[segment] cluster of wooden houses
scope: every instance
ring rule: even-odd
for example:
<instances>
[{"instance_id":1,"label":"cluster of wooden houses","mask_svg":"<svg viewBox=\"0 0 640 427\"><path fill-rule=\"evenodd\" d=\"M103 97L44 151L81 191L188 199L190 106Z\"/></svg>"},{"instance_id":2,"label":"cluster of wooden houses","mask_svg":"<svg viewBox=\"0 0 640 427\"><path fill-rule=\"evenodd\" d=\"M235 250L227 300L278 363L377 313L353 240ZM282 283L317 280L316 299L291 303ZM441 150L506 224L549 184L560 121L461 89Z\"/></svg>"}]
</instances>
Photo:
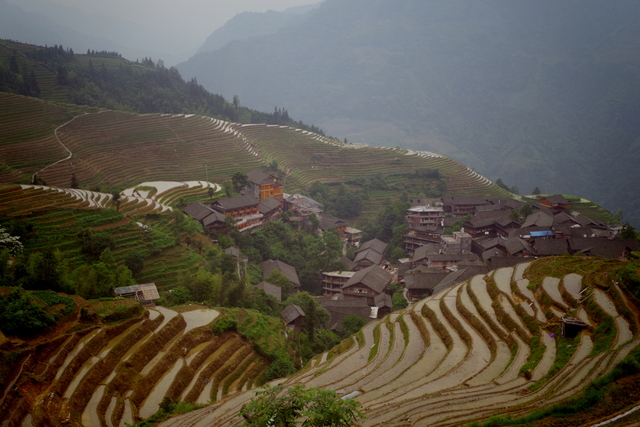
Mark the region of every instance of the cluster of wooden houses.
<instances>
[{"instance_id":1,"label":"cluster of wooden houses","mask_svg":"<svg viewBox=\"0 0 640 427\"><path fill-rule=\"evenodd\" d=\"M336 231L344 242L356 248L354 260L341 258L347 268L343 271L322 272L322 296L317 299L332 315L329 327L338 327L343 317L350 314L368 318L382 317L391 311L390 283L404 284L406 300L413 302L438 292L470 277L504 266L510 266L543 256L579 254L625 260L631 251L638 250L638 242L616 239L619 229L571 211L572 202L561 195L542 197L534 204L506 198L466 197L445 197L440 199L412 200L406 215L408 229L404 237L405 248L410 257L392 266L385 257L386 243L376 239L361 244L361 232L339 219L323 215L322 205L306 196L285 194L277 177L255 169L248 174L249 183L244 189L241 196L217 200L209 205L194 203L186 207L184 212L199 221L207 232L223 229L228 226L227 216L233 217L235 226L242 232L258 228L270 221L280 218L283 211L290 211L288 221L303 222L313 212L320 220L320 231ZM268 260L263 267L265 278L275 267L288 277L296 289L300 286L295 269L280 261ZM296 324L304 314L300 307L288 308L282 317ZM257 286L281 301L280 288L263 281ZM456 225L459 230L448 234L444 232Z\"/></svg>"}]
</instances>

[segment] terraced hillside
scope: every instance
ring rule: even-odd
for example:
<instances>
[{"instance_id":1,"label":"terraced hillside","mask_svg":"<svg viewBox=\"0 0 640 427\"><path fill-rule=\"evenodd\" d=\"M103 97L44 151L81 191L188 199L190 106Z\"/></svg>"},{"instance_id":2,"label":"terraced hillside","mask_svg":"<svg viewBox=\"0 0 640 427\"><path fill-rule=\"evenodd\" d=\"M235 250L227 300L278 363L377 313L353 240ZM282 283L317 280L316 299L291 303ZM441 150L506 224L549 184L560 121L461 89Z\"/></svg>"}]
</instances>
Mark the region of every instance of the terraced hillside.
<instances>
[{"instance_id":1,"label":"terraced hillside","mask_svg":"<svg viewBox=\"0 0 640 427\"><path fill-rule=\"evenodd\" d=\"M257 353L249 340L234 332L226 332L216 335L210 326L221 314L216 310L185 306L179 311L158 307L144 311L144 315L128 319L110 326L103 326L80 323L70 331L41 342L33 349L17 350L16 370L0 399L0 425L40 426L49 425L117 426L134 423L138 417L146 418L155 413L164 398L201 403L214 402L229 394L250 388L267 367L268 361ZM100 311L100 305L110 302L98 302L93 305Z\"/></svg>"},{"instance_id":2,"label":"terraced hillside","mask_svg":"<svg viewBox=\"0 0 640 427\"><path fill-rule=\"evenodd\" d=\"M89 112L76 115L65 107L15 95L0 94L3 109L0 113L0 130L16 132L0 141L0 158L6 166L0 177L1 182L30 182L33 173L51 185L61 187L70 186L73 173L83 188L135 185L147 180L171 180L178 181L207 179L214 182L222 182L237 170L246 171L276 161L287 174L287 191L297 191L316 180L325 182L346 181L353 178L401 173L418 169L437 169L447 178L447 193L453 195L506 195L504 191L485 178L452 159L437 154L392 148L369 147L362 144L345 144L316 134L287 127L266 125L242 125L196 115L171 115L161 114L139 115L113 111ZM48 127L29 132L27 124L43 114L46 112Z\"/></svg>"},{"instance_id":3,"label":"terraced hillside","mask_svg":"<svg viewBox=\"0 0 640 427\"><path fill-rule=\"evenodd\" d=\"M581 259L549 258L534 263L496 270L487 276L476 276L376 322L369 323L361 333L339 347L312 360L306 370L279 382L286 386L296 383L336 390L338 394L353 397L362 404L366 418L362 426L462 426L496 416L519 417L580 395L590 382L611 371L615 365L640 346L638 309L637 302L611 279L611 271L622 264L604 260L596 266ZM253 395L252 391L229 397L213 408L207 408L163 422L162 427L205 426L236 426L242 423L238 411ZM632 394L617 401L610 400L589 412L573 415L573 422L564 425L580 425L596 418L607 417L631 404L638 405L637 398ZM564 315L577 318L589 325L575 338L562 338L560 317Z\"/></svg>"},{"instance_id":4,"label":"terraced hillside","mask_svg":"<svg viewBox=\"0 0 640 427\"><path fill-rule=\"evenodd\" d=\"M124 191L117 207L110 194L77 189L29 185L0 185L0 215L8 218L26 220L33 228L33 235L23 241L26 252L39 251L49 248L62 251L75 266L83 260L77 234L83 229L107 232L111 236L116 246L113 253L117 260L124 260L129 253L139 252L144 254L145 262L143 270L136 278L140 283L154 282L161 289L174 287L176 278L195 271L205 263L198 250L188 241L196 241L210 244L210 240L180 229L173 211L169 205L183 199L208 197L208 188L215 186L214 191L219 191L219 187L214 184L202 182L170 183L148 183L147 188L159 189L151 196L134 188Z\"/></svg>"}]
</instances>

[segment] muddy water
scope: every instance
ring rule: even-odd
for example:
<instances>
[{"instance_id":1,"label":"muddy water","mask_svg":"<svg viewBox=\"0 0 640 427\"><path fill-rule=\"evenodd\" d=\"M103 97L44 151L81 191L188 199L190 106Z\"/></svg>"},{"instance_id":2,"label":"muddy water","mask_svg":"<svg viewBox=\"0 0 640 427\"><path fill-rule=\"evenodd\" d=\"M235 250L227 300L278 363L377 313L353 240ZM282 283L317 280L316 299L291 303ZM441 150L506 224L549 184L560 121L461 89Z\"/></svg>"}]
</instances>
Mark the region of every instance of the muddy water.
<instances>
[{"instance_id":1,"label":"muddy water","mask_svg":"<svg viewBox=\"0 0 640 427\"><path fill-rule=\"evenodd\" d=\"M104 394L105 388L107 388L103 385L98 385L95 389L94 393L84 409L82 416L82 422L83 426L96 426L100 425L97 407Z\"/></svg>"},{"instance_id":2,"label":"muddy water","mask_svg":"<svg viewBox=\"0 0 640 427\"><path fill-rule=\"evenodd\" d=\"M594 289L593 295L596 301L601 308L608 314L613 317L618 316L618 313L613 302L606 294L606 293L599 289Z\"/></svg>"},{"instance_id":3,"label":"muddy water","mask_svg":"<svg viewBox=\"0 0 640 427\"><path fill-rule=\"evenodd\" d=\"M141 418L147 418L159 410L159 406L180 369L184 366L184 359L178 359L170 371L165 374L161 379L153 388L143 403L139 411Z\"/></svg>"},{"instance_id":4,"label":"muddy water","mask_svg":"<svg viewBox=\"0 0 640 427\"><path fill-rule=\"evenodd\" d=\"M98 328L82 338L74 348L69 353L61 367L57 371L55 379L58 380L65 370L69 364L77 355L87 343L89 341L99 333Z\"/></svg>"},{"instance_id":5,"label":"muddy water","mask_svg":"<svg viewBox=\"0 0 640 427\"><path fill-rule=\"evenodd\" d=\"M545 292L557 303L566 308L567 308L567 304L563 300L558 288L560 281L560 279L553 277L545 277L542 282L542 286Z\"/></svg>"},{"instance_id":6,"label":"muddy water","mask_svg":"<svg viewBox=\"0 0 640 427\"><path fill-rule=\"evenodd\" d=\"M181 313L183 317L187 324L184 333L186 333L191 330L198 327L207 325L213 321L213 320L221 314L217 311L212 309L201 309L197 310L183 312Z\"/></svg>"},{"instance_id":7,"label":"muddy water","mask_svg":"<svg viewBox=\"0 0 640 427\"><path fill-rule=\"evenodd\" d=\"M522 328L529 337L531 335L529 331L515 311L508 298L503 295L500 295L499 301L503 309L509 316L514 321Z\"/></svg>"},{"instance_id":8,"label":"muddy water","mask_svg":"<svg viewBox=\"0 0 640 427\"><path fill-rule=\"evenodd\" d=\"M502 326L496 317L495 312L492 306L492 299L488 293L486 287L486 283L481 276L474 276L469 284L469 286L473 292L476 296L480 305L487 313L497 326L501 328L507 335L508 332Z\"/></svg>"},{"instance_id":9,"label":"muddy water","mask_svg":"<svg viewBox=\"0 0 640 427\"><path fill-rule=\"evenodd\" d=\"M32 418L31 414L27 414L27 415L21 424L20 427L35 427L32 422Z\"/></svg>"},{"instance_id":10,"label":"muddy water","mask_svg":"<svg viewBox=\"0 0 640 427\"><path fill-rule=\"evenodd\" d=\"M84 364L79 371L74 377L72 381L67 389L64 394L64 398L69 398L75 390L83 378L89 370L96 363L102 359L96 357L92 357Z\"/></svg>"},{"instance_id":11,"label":"muddy water","mask_svg":"<svg viewBox=\"0 0 640 427\"><path fill-rule=\"evenodd\" d=\"M579 300L581 297L580 293L582 289L582 276L572 273L567 275L563 278L563 282L564 286L567 291L574 299Z\"/></svg>"},{"instance_id":12,"label":"muddy water","mask_svg":"<svg viewBox=\"0 0 640 427\"><path fill-rule=\"evenodd\" d=\"M555 339L550 337L549 334L542 330L542 338L543 342L546 347L545 351L542 358L534 370L532 374L532 380L536 381L540 379L545 376L550 369L553 364L555 360L556 352L556 344Z\"/></svg>"},{"instance_id":13,"label":"muddy water","mask_svg":"<svg viewBox=\"0 0 640 427\"><path fill-rule=\"evenodd\" d=\"M517 281L524 279L524 272L526 268L532 263L528 262L526 263L518 264L515 268L513 279Z\"/></svg>"},{"instance_id":14,"label":"muddy water","mask_svg":"<svg viewBox=\"0 0 640 427\"><path fill-rule=\"evenodd\" d=\"M506 268L502 268L497 270L494 274L494 279L500 291L501 291L507 295L511 295L511 288L510 284L514 269L511 267Z\"/></svg>"}]
</instances>

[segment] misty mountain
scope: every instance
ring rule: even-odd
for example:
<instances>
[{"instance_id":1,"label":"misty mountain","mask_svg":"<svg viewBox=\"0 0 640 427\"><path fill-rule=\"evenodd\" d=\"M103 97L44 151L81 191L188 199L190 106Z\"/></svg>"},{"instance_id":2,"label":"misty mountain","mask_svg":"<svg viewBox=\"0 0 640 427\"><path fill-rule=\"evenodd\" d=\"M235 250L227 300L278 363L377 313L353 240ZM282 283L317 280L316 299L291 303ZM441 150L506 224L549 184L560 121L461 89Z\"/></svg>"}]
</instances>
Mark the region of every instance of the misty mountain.
<instances>
[{"instance_id":1,"label":"misty mountain","mask_svg":"<svg viewBox=\"0 0 640 427\"><path fill-rule=\"evenodd\" d=\"M452 156L494 179L500 178L528 193L537 185L543 192L560 192L584 195L614 211L622 207L627 218L639 223L640 202L638 190L628 188L630 182L640 179L637 163L640 153L640 60L637 54L640 37L640 6L634 0L623 0L613 3L596 0L541 1L485 0L481 1L327 0L303 23L266 36L231 43L213 52L202 53L177 66L185 78L195 77L208 90L229 97L238 95L243 105L266 110L284 106L291 114L321 126L327 133L353 142L431 150Z\"/></svg>"},{"instance_id":2,"label":"misty mountain","mask_svg":"<svg viewBox=\"0 0 640 427\"><path fill-rule=\"evenodd\" d=\"M41 45L49 45L60 44L77 52L84 52L88 49L96 50L117 51L126 58L132 60L150 57L156 60L161 59L169 66L184 60L194 53L198 43L194 42L192 47L185 48L172 39L166 28L150 28L140 24L94 14L88 14L76 8L58 5L42 0L0 0L0 38L11 39Z\"/></svg>"},{"instance_id":3,"label":"misty mountain","mask_svg":"<svg viewBox=\"0 0 640 427\"><path fill-rule=\"evenodd\" d=\"M245 12L238 14L223 26L212 33L198 50L198 53L214 51L224 46L231 41L248 39L252 37L263 36L273 34L286 27L302 24L306 18L307 13L317 8L319 4L293 7L281 12L270 10L264 13L250 12Z\"/></svg>"}]
</instances>

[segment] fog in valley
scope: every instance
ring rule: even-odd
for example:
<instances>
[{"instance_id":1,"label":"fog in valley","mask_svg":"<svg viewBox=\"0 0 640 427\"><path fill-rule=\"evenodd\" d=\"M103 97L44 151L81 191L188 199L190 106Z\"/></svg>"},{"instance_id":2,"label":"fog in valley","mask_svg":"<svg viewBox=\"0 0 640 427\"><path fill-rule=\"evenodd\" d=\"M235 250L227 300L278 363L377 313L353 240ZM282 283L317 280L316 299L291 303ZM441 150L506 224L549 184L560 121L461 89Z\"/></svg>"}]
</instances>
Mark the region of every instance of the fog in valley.
<instances>
[{"instance_id":1,"label":"fog in valley","mask_svg":"<svg viewBox=\"0 0 640 427\"><path fill-rule=\"evenodd\" d=\"M494 181L499 178L525 195L537 186L544 193L574 194L593 200L614 213L621 208L626 219L639 224L640 196L626 184L640 179L637 163L640 156L640 3L634 0L603 2L599 0L535 1L490 0L482 1L339 0L203 1L174 2L145 0L104 2L80 0L0 0L0 37L41 44L61 44L81 53L87 49L116 51L129 59L162 59L165 66L176 66L185 80L194 78L210 92L220 94L229 100L237 96L243 106L269 112L282 107L293 118L318 126L328 134L352 142L434 151L461 161Z\"/></svg>"}]
</instances>

